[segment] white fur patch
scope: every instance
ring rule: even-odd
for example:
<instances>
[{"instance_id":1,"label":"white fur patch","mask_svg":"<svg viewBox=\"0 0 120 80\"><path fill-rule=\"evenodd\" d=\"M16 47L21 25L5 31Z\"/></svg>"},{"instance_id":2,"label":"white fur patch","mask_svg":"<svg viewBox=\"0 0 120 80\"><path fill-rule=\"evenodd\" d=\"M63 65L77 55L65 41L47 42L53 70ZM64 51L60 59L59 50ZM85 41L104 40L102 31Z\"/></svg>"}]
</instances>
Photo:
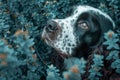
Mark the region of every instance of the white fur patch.
<instances>
[{"instance_id":1,"label":"white fur patch","mask_svg":"<svg viewBox=\"0 0 120 80\"><path fill-rule=\"evenodd\" d=\"M76 45L76 39L73 33L74 33L73 30L73 28L70 23L71 20L65 19L61 19L57 20L53 20L60 23L57 23L61 26L59 27L62 27L62 31L61 34L59 34L57 39L54 45L54 46L63 52L63 53L68 54L72 54L72 47L73 49Z\"/></svg>"}]
</instances>

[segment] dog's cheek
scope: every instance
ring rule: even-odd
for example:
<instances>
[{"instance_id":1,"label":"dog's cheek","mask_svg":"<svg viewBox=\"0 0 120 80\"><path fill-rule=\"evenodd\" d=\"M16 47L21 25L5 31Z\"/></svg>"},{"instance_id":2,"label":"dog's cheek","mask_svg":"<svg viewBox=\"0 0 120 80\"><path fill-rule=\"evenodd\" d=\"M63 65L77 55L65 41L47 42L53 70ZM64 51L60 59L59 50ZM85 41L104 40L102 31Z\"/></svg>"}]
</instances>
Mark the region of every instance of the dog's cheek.
<instances>
[{"instance_id":1,"label":"dog's cheek","mask_svg":"<svg viewBox=\"0 0 120 80\"><path fill-rule=\"evenodd\" d=\"M89 35L87 35L87 37L86 35L84 39L85 43L87 43L89 46L92 42L92 37Z\"/></svg>"},{"instance_id":2,"label":"dog's cheek","mask_svg":"<svg viewBox=\"0 0 120 80\"><path fill-rule=\"evenodd\" d=\"M76 37L77 44L79 44L83 42L84 40L85 35L85 31L81 31L78 27L74 32L74 36Z\"/></svg>"},{"instance_id":3,"label":"dog's cheek","mask_svg":"<svg viewBox=\"0 0 120 80\"><path fill-rule=\"evenodd\" d=\"M98 45L101 37L100 32L99 35L96 31L96 33L93 33L85 36L84 39L85 42L83 43L85 43L89 46L92 46L90 47Z\"/></svg>"}]
</instances>

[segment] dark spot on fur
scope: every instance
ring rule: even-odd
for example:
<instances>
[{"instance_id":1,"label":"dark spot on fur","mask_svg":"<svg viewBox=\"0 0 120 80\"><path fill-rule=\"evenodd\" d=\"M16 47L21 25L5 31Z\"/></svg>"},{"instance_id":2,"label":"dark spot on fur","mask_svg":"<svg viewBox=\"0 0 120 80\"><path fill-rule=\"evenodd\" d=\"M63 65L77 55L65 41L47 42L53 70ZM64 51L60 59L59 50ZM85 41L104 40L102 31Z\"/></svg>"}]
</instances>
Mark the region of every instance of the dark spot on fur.
<instances>
[{"instance_id":1,"label":"dark spot on fur","mask_svg":"<svg viewBox=\"0 0 120 80\"><path fill-rule=\"evenodd\" d=\"M67 53L69 51L71 50L68 48L66 48Z\"/></svg>"},{"instance_id":2,"label":"dark spot on fur","mask_svg":"<svg viewBox=\"0 0 120 80\"><path fill-rule=\"evenodd\" d=\"M73 43L72 46L75 46Z\"/></svg>"},{"instance_id":3,"label":"dark spot on fur","mask_svg":"<svg viewBox=\"0 0 120 80\"><path fill-rule=\"evenodd\" d=\"M78 10L76 10L75 13L78 13Z\"/></svg>"},{"instance_id":4,"label":"dark spot on fur","mask_svg":"<svg viewBox=\"0 0 120 80\"><path fill-rule=\"evenodd\" d=\"M74 20L75 19L71 20L71 24L73 24Z\"/></svg>"},{"instance_id":5,"label":"dark spot on fur","mask_svg":"<svg viewBox=\"0 0 120 80\"><path fill-rule=\"evenodd\" d=\"M64 47L61 48L64 49Z\"/></svg>"},{"instance_id":6,"label":"dark spot on fur","mask_svg":"<svg viewBox=\"0 0 120 80\"><path fill-rule=\"evenodd\" d=\"M76 21L74 20L73 18L72 22Z\"/></svg>"},{"instance_id":7,"label":"dark spot on fur","mask_svg":"<svg viewBox=\"0 0 120 80\"><path fill-rule=\"evenodd\" d=\"M67 38L68 36L69 35L64 36Z\"/></svg>"},{"instance_id":8,"label":"dark spot on fur","mask_svg":"<svg viewBox=\"0 0 120 80\"><path fill-rule=\"evenodd\" d=\"M71 46L70 42L69 44L68 42L68 46Z\"/></svg>"},{"instance_id":9,"label":"dark spot on fur","mask_svg":"<svg viewBox=\"0 0 120 80\"><path fill-rule=\"evenodd\" d=\"M61 23L62 26L64 26L64 23Z\"/></svg>"},{"instance_id":10,"label":"dark spot on fur","mask_svg":"<svg viewBox=\"0 0 120 80\"><path fill-rule=\"evenodd\" d=\"M60 39L62 36L62 34L60 34Z\"/></svg>"}]
</instances>

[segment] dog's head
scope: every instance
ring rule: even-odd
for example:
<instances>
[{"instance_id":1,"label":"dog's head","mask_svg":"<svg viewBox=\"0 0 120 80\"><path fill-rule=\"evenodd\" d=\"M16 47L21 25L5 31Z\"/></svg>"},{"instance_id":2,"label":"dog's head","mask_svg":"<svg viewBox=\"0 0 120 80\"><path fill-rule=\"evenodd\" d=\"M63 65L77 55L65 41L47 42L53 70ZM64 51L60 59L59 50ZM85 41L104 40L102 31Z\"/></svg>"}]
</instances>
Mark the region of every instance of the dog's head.
<instances>
[{"instance_id":1,"label":"dog's head","mask_svg":"<svg viewBox=\"0 0 120 80\"><path fill-rule=\"evenodd\" d=\"M98 45L100 45L99 44L103 38L103 33L104 33L110 29L112 30L115 26L114 22L113 21L108 15L97 9L89 6L79 6L75 8L71 16L68 17L64 19L53 19L47 22L47 24L44 29L42 34L42 38L44 39L46 43L54 48L58 51L61 51L61 53L68 54L73 54L75 49L76 48L82 44L84 43L85 44L88 46L92 47Z\"/></svg>"}]
</instances>

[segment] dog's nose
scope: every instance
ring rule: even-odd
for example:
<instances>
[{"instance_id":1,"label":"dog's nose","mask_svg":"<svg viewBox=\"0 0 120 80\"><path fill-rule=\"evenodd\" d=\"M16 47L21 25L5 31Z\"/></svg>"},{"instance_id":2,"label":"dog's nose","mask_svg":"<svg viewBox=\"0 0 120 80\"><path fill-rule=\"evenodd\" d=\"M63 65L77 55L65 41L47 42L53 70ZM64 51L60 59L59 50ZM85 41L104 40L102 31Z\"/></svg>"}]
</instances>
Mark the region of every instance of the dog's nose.
<instances>
[{"instance_id":1,"label":"dog's nose","mask_svg":"<svg viewBox=\"0 0 120 80\"><path fill-rule=\"evenodd\" d=\"M52 20L51 20L47 22L46 31L49 32L53 32L58 30L58 26L56 22Z\"/></svg>"}]
</instances>

